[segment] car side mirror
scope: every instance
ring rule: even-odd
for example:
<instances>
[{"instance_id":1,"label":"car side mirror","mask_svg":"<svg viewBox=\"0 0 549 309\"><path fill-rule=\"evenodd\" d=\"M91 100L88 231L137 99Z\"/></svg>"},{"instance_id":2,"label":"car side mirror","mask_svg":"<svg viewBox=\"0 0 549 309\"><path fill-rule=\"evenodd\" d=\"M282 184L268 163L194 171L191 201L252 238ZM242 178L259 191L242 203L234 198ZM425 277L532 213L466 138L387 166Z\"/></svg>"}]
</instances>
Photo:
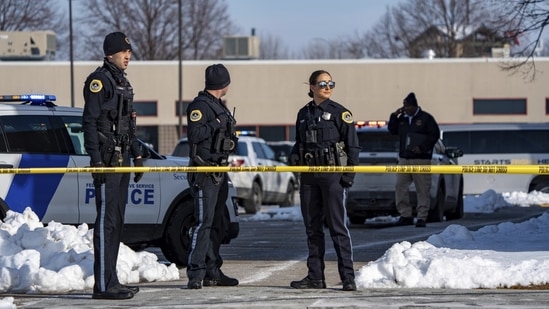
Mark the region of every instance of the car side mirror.
<instances>
[{"instance_id":1,"label":"car side mirror","mask_svg":"<svg viewBox=\"0 0 549 309\"><path fill-rule=\"evenodd\" d=\"M288 162L288 157L285 152L281 151L282 152L277 153L277 156L276 154L277 161L287 164Z\"/></svg>"},{"instance_id":2,"label":"car side mirror","mask_svg":"<svg viewBox=\"0 0 549 309\"><path fill-rule=\"evenodd\" d=\"M463 152L460 148L456 147L446 147L446 155L450 158L458 158L463 156Z\"/></svg>"},{"instance_id":3,"label":"car side mirror","mask_svg":"<svg viewBox=\"0 0 549 309\"><path fill-rule=\"evenodd\" d=\"M149 149L148 146L142 143L139 143L139 146L142 156L143 159L147 159L150 158L151 154Z\"/></svg>"}]
</instances>

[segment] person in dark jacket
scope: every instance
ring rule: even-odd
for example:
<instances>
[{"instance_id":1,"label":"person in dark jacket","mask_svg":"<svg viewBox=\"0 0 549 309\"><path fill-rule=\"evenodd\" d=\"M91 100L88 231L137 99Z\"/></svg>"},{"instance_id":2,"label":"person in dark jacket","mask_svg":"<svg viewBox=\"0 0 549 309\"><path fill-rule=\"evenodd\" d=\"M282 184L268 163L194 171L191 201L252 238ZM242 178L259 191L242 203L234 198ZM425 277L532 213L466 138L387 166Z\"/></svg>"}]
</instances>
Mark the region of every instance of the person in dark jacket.
<instances>
[{"instance_id":1,"label":"person in dark jacket","mask_svg":"<svg viewBox=\"0 0 549 309\"><path fill-rule=\"evenodd\" d=\"M98 68L86 78L83 93L85 102L83 116L84 143L92 167L107 167L130 166L130 158L134 157L134 166L143 166L141 151L136 136L136 115L133 109L133 90L124 73L130 60L132 49L128 37L122 32L112 32L105 37L103 47L105 56L103 66ZM95 280L92 297L96 299L130 299L139 291L138 287L121 285L117 276L116 267L125 214L130 177L130 173L93 173L97 214L93 232L94 252L94 276ZM133 181L138 182L144 174L136 173Z\"/></svg>"},{"instance_id":2,"label":"person in dark jacket","mask_svg":"<svg viewBox=\"0 0 549 309\"><path fill-rule=\"evenodd\" d=\"M228 173L188 173L188 179L194 202L194 215L196 224L190 232L191 240L191 246L187 265L188 289L200 289L204 286L235 286L239 283L237 279L226 276L221 270L222 261L219 252L221 241L220 231L225 230L223 217L225 209L225 203L228 196ZM223 64L214 64L205 69L205 89L199 92L197 97L190 103L187 109L188 131L188 138L190 146L190 166L228 166L228 156L235 151L237 143L235 127L236 121L221 98L227 93L231 82L229 72Z\"/></svg>"},{"instance_id":3,"label":"person in dark jacket","mask_svg":"<svg viewBox=\"0 0 549 309\"><path fill-rule=\"evenodd\" d=\"M430 165L431 161L433 148L440 136L440 131L438 125L433 116L419 108L415 94L411 91L403 101L403 105L390 115L388 126L390 133L394 135L399 135L400 140L399 155L399 165ZM416 187L417 203L416 209L417 215L416 227L425 227L430 205L431 174L425 173L398 173L396 177L395 203L400 216L395 225L414 225L413 211L409 198L409 187L413 181Z\"/></svg>"},{"instance_id":4,"label":"person in dark jacket","mask_svg":"<svg viewBox=\"0 0 549 309\"><path fill-rule=\"evenodd\" d=\"M301 280L291 282L290 286L299 289L317 289L326 288L324 269L325 242L324 227L328 227L338 260L338 268L343 290L348 291L356 290L351 238L345 222L347 216L345 208L348 188L352 186L354 178L354 173L301 173L300 186L301 210L306 231L309 255L307 261L308 273L306 277ZM323 70L319 70L312 73L309 79L309 96L313 99L298 111L296 125L296 142L291 152L290 164L295 165L324 166L353 166L359 164L358 157L360 148L352 114L349 110L340 104L330 99L335 83L329 73Z\"/></svg>"}]
</instances>

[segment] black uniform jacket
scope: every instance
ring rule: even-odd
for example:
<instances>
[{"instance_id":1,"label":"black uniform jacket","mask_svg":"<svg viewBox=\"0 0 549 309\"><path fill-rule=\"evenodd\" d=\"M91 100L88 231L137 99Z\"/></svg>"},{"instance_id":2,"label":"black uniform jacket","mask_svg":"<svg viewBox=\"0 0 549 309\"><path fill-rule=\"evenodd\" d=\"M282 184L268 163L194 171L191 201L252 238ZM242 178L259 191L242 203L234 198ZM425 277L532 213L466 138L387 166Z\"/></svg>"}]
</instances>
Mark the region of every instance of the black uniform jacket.
<instances>
[{"instance_id":1,"label":"black uniform jacket","mask_svg":"<svg viewBox=\"0 0 549 309\"><path fill-rule=\"evenodd\" d=\"M399 155L401 158L414 159L431 159L433 148L440 136L440 131L438 125L433 116L419 108L417 113L412 118L411 124L408 117L406 117L403 112L399 117L395 113L391 113L388 128L391 134L400 136L400 146ZM420 152L418 153L411 151L418 145Z\"/></svg>"}]
</instances>

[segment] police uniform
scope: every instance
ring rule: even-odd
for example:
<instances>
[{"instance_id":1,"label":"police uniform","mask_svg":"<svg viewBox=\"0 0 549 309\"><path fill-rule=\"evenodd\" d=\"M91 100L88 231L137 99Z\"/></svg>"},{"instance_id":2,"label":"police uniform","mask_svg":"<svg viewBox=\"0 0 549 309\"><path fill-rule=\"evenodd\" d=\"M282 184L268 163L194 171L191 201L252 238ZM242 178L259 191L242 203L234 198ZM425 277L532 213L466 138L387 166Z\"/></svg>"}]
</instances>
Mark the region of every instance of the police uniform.
<instances>
[{"instance_id":1,"label":"police uniform","mask_svg":"<svg viewBox=\"0 0 549 309\"><path fill-rule=\"evenodd\" d=\"M325 244L323 228L326 224L329 229L332 240L338 259L338 268L340 277L342 281L354 282L354 273L352 253L352 246L349 232L345 224L347 188L351 186L355 173L301 173L300 188L301 209L306 230L309 253L307 261L308 276L301 281L292 282L292 287L301 288L321 288L325 287L324 267ZM299 162L292 162L292 164L315 166L321 166L358 165L358 155L360 148L351 112L341 105L328 99L318 105L313 101L309 102L306 106L299 110L296 125L296 143L292 150L292 158L298 158ZM310 285L309 278L314 284ZM343 158L346 153L346 162Z\"/></svg>"},{"instance_id":2,"label":"police uniform","mask_svg":"<svg viewBox=\"0 0 549 309\"><path fill-rule=\"evenodd\" d=\"M200 289L202 285L207 286L217 285L226 286L233 286L238 284L238 280L225 276L220 269L222 262L219 252L225 223L224 217L225 205L228 194L228 173L189 173L188 178L195 205L194 215L196 223L191 232L190 249L187 268L187 274L189 281L187 287L191 289ZM206 90L200 92L187 109L188 131L188 138L190 146L190 166L223 166L228 164L228 157L235 149L237 142L235 131L236 121L221 99L214 96L207 90L216 90L223 89L229 85L230 79L227 69L221 63L207 67L206 72Z\"/></svg>"},{"instance_id":3,"label":"police uniform","mask_svg":"<svg viewBox=\"0 0 549 309\"><path fill-rule=\"evenodd\" d=\"M85 103L83 117L84 145L90 158L90 166L103 167L130 166L130 154L135 158L140 158L141 154L135 134L135 113L132 108L133 90L123 71L105 58L103 66L98 68L86 78L83 92ZM130 173L115 173L103 174L97 173L92 175L94 179L95 196L97 215L94 227L94 298L118 299L130 298L138 291L137 287L122 286L117 278L116 268L121 236L123 229L126 204L130 177ZM116 32L108 35L105 39L105 54L110 55L120 51L131 49L129 42L123 33ZM141 159L136 159L134 164L143 166ZM136 183L143 174L136 174Z\"/></svg>"}]
</instances>

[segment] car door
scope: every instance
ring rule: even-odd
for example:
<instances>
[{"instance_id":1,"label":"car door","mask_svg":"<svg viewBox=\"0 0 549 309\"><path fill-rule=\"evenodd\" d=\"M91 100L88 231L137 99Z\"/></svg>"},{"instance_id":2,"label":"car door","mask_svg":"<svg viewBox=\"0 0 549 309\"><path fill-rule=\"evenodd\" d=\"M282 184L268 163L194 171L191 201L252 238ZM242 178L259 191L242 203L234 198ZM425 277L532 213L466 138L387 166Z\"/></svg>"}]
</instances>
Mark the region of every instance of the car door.
<instances>
[{"instance_id":1,"label":"car door","mask_svg":"<svg viewBox=\"0 0 549 309\"><path fill-rule=\"evenodd\" d=\"M134 223L156 223L158 219L161 204L160 183L160 177L159 173L145 173L141 180L135 184L133 180L134 174L132 173L128 191L127 204L125 215L125 223L129 224ZM78 198L77 208L79 211L79 222L94 223L96 215L95 198L95 190L91 173L79 173L69 177L76 185L75 192L77 192ZM62 116L75 152L71 157L74 166L83 167L90 166L90 159L85 151L84 144L84 139L82 127L81 116ZM156 159L144 159L144 166L154 167L158 166Z\"/></svg>"},{"instance_id":2,"label":"car door","mask_svg":"<svg viewBox=\"0 0 549 309\"><path fill-rule=\"evenodd\" d=\"M59 173L37 173L31 170L35 168L59 168L74 167L74 163L70 159L71 149L63 123L53 116L51 110L41 109L36 109L24 115L9 115L1 117L0 121L6 144L5 154L2 155L2 166L17 168L29 168L31 172L5 176L2 184L8 184L2 194L8 206L14 211L22 212L29 206L42 222L54 221L65 223L78 223L78 197L76 187L75 175Z\"/></svg>"},{"instance_id":3,"label":"car door","mask_svg":"<svg viewBox=\"0 0 549 309\"><path fill-rule=\"evenodd\" d=\"M266 155L265 150L263 147L264 143L254 140L252 143L252 147L254 152L256 156L256 162L257 166L268 166L272 165L270 160L267 157L267 153ZM276 187L275 186L275 177L277 173L267 172L261 172L261 177L263 180L263 189L264 193L270 193L275 192Z\"/></svg>"}]
</instances>

